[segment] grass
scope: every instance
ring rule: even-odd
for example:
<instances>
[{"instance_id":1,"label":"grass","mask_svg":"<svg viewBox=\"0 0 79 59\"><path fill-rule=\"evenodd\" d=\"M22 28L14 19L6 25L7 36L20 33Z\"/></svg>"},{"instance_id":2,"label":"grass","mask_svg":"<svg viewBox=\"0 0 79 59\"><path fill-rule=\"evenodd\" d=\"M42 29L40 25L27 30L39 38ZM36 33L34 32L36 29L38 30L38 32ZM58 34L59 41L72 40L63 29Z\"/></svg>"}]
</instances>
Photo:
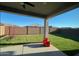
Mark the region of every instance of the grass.
<instances>
[{"instance_id":1,"label":"grass","mask_svg":"<svg viewBox=\"0 0 79 59\"><path fill-rule=\"evenodd\" d=\"M53 45L60 50L64 52L68 55L76 55L74 54L79 53L79 42L77 41L75 41L71 39L59 36L53 35L49 35L49 39L52 45ZM42 42L43 38L43 35L20 35L16 36L12 37L14 38L8 39L10 38L5 38L2 40L0 40L0 44L7 44L5 45L10 44L15 44L19 43L17 44L23 43L36 42Z\"/></svg>"},{"instance_id":2,"label":"grass","mask_svg":"<svg viewBox=\"0 0 79 59\"><path fill-rule=\"evenodd\" d=\"M53 45L68 55L76 55L74 54L79 53L79 42L78 41L74 41L74 40L61 37L53 35L50 35L49 39L50 39L52 45Z\"/></svg>"},{"instance_id":3,"label":"grass","mask_svg":"<svg viewBox=\"0 0 79 59\"><path fill-rule=\"evenodd\" d=\"M12 37L9 37L5 38L0 40L0 44L19 44L23 43L36 42L41 42L43 39L43 35L17 35L11 38Z\"/></svg>"}]
</instances>

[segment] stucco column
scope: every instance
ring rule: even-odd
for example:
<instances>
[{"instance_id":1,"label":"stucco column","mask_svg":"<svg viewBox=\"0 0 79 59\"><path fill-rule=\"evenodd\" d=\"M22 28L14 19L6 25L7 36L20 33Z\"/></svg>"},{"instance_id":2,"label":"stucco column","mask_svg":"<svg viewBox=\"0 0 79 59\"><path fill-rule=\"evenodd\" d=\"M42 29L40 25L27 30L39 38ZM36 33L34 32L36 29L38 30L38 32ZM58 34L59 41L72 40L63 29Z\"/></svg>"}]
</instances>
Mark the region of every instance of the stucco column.
<instances>
[{"instance_id":1,"label":"stucco column","mask_svg":"<svg viewBox=\"0 0 79 59\"><path fill-rule=\"evenodd\" d=\"M47 38L48 38L49 27L48 26L48 19L46 19L48 18L44 19L44 39Z\"/></svg>"},{"instance_id":2,"label":"stucco column","mask_svg":"<svg viewBox=\"0 0 79 59\"><path fill-rule=\"evenodd\" d=\"M44 21L44 36L43 45L46 47L50 47L50 42L48 38L49 30L48 22L48 18L47 17Z\"/></svg>"}]
</instances>

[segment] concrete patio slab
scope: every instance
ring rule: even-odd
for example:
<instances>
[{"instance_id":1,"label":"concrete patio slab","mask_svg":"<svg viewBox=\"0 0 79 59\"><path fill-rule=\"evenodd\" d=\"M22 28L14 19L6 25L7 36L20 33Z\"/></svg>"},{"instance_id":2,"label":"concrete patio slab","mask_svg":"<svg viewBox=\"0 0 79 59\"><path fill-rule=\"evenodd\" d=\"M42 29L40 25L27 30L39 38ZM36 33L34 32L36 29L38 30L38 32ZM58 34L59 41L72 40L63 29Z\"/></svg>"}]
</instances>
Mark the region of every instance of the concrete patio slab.
<instances>
[{"instance_id":1,"label":"concrete patio slab","mask_svg":"<svg viewBox=\"0 0 79 59\"><path fill-rule=\"evenodd\" d=\"M11 55L9 56L14 55L22 54L22 47L23 49L22 45L15 45L13 46L8 46L0 48L0 55L8 56Z\"/></svg>"},{"instance_id":2,"label":"concrete patio slab","mask_svg":"<svg viewBox=\"0 0 79 59\"><path fill-rule=\"evenodd\" d=\"M1 48L0 47L1 52L0 50L0 55L11 55L9 56L14 55L28 56L66 56L66 54L65 54L55 47L51 45L50 47L45 47L40 43L32 43L30 44L18 45L5 47Z\"/></svg>"}]
</instances>

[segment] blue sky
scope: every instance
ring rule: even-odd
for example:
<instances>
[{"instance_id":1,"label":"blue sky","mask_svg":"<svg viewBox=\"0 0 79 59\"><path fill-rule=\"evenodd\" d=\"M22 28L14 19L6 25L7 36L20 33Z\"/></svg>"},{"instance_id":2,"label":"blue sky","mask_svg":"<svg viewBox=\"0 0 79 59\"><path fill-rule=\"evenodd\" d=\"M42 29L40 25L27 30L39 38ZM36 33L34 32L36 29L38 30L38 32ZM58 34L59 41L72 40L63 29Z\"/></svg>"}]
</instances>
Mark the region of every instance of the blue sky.
<instances>
[{"instance_id":1,"label":"blue sky","mask_svg":"<svg viewBox=\"0 0 79 59\"><path fill-rule=\"evenodd\" d=\"M49 20L49 26L58 27L68 27L79 28L79 8L77 8L75 9L70 11L57 16L53 17L52 16ZM12 24L20 26L31 26L33 24L37 24L41 26L45 25L44 24L44 20L42 18L38 18L30 16L26 16L22 15L14 14L2 12L0 12L0 14L1 18L0 18L2 23Z\"/></svg>"},{"instance_id":2,"label":"blue sky","mask_svg":"<svg viewBox=\"0 0 79 59\"><path fill-rule=\"evenodd\" d=\"M4 23L8 24L12 24L20 26L31 26L33 24L38 24L42 26L43 26L43 19L30 16L21 15L9 13L1 12L1 22Z\"/></svg>"},{"instance_id":3,"label":"blue sky","mask_svg":"<svg viewBox=\"0 0 79 59\"><path fill-rule=\"evenodd\" d=\"M72 28L76 27L79 28L79 8L77 8L75 9L62 14L55 17L50 18L49 22L49 26L50 25L57 27L74 27ZM52 19L52 20L51 21L51 19Z\"/></svg>"}]
</instances>

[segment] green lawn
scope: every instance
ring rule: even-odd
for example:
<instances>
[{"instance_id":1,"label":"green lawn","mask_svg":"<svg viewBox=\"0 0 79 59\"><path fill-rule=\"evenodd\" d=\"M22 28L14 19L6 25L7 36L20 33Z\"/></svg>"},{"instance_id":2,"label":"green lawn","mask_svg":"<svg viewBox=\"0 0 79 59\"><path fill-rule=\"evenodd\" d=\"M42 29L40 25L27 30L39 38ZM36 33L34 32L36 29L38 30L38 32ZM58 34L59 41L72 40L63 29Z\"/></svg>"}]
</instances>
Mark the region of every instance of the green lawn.
<instances>
[{"instance_id":1,"label":"green lawn","mask_svg":"<svg viewBox=\"0 0 79 59\"><path fill-rule=\"evenodd\" d=\"M74 40L61 37L53 35L50 35L49 38L51 42L52 46L53 45L62 51L69 55L76 55L74 54L79 53L79 42L78 41L74 41Z\"/></svg>"},{"instance_id":2,"label":"green lawn","mask_svg":"<svg viewBox=\"0 0 79 59\"><path fill-rule=\"evenodd\" d=\"M20 44L25 43L38 42L42 42L43 38L43 35L19 35L12 37L13 38L9 37L5 38L0 40L0 44Z\"/></svg>"},{"instance_id":3,"label":"green lawn","mask_svg":"<svg viewBox=\"0 0 79 59\"><path fill-rule=\"evenodd\" d=\"M59 36L53 35L49 35L49 39L52 45L53 45L57 48L64 52L68 55L76 55L74 54L79 53L79 42L77 41L72 40L67 38L64 38ZM1 40L0 39L0 44L17 44L17 43L20 44L25 43L38 42L42 42L43 38L43 35L20 35L18 36L14 36L13 38L9 39L10 38L5 38ZM0 45L2 46L4 45Z\"/></svg>"}]
</instances>

